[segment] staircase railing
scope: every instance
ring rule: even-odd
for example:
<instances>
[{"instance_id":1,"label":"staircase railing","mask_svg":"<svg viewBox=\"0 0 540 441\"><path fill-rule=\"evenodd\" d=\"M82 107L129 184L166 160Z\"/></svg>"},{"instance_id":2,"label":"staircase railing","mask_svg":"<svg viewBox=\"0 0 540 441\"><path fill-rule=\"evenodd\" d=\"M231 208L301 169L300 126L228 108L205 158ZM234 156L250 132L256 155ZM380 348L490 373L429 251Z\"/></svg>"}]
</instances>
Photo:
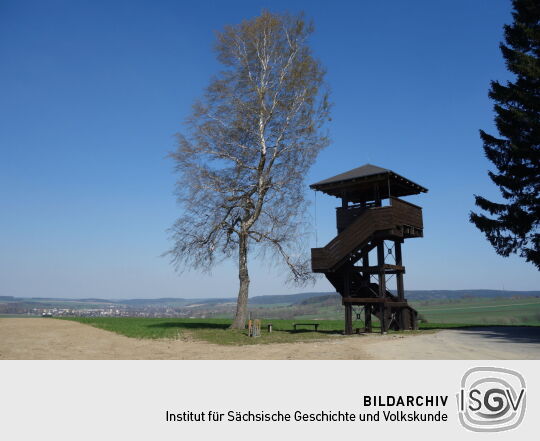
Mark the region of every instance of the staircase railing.
<instances>
[{"instance_id":1,"label":"staircase railing","mask_svg":"<svg viewBox=\"0 0 540 441\"><path fill-rule=\"evenodd\" d=\"M312 270L316 272L323 272L327 270L335 270L338 264L364 245L376 231L387 230L403 225L410 226L421 230L423 226L422 219L422 208L391 196L390 206L382 207L377 207L366 209L358 216L339 234L323 248L312 248L311 252L312 258Z\"/></svg>"}]
</instances>

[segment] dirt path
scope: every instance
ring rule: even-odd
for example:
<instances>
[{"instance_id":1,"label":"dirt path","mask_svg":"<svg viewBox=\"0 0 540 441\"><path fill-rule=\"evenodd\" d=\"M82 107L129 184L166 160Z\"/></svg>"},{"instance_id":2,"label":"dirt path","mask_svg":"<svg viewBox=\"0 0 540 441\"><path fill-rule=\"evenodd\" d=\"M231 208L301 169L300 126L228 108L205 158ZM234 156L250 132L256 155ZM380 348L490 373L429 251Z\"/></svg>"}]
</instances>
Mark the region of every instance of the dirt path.
<instances>
[{"instance_id":1,"label":"dirt path","mask_svg":"<svg viewBox=\"0 0 540 441\"><path fill-rule=\"evenodd\" d=\"M224 346L206 343L175 340L142 340L130 338L75 322L36 318L0 319L0 359L335 359L540 359L540 328L484 328L464 330L445 330L433 333L403 335L336 337L325 341L287 344L267 344L244 346Z\"/></svg>"},{"instance_id":2,"label":"dirt path","mask_svg":"<svg viewBox=\"0 0 540 441\"><path fill-rule=\"evenodd\" d=\"M414 336L392 336L383 343L370 342L365 348L367 357L377 359L474 359L478 360L505 359L540 359L540 327L505 327L491 326L493 327L470 328L447 330L443 330L433 333L421 333Z\"/></svg>"}]
</instances>

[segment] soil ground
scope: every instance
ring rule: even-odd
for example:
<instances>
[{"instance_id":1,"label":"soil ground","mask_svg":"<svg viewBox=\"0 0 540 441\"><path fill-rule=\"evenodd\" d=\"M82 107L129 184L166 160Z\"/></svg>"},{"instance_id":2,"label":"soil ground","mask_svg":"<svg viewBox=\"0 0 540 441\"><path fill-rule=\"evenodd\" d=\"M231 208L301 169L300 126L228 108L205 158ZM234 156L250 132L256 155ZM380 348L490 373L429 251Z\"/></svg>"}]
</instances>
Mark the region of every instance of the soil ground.
<instances>
[{"instance_id":1,"label":"soil ground","mask_svg":"<svg viewBox=\"0 0 540 441\"><path fill-rule=\"evenodd\" d=\"M204 342L184 340L168 340L134 339L71 321L36 318L0 318L0 359L238 359L396 359L540 359L540 327L489 327L431 331L407 334L337 336L322 341L299 343L289 343L234 346L217 345Z\"/></svg>"}]
</instances>

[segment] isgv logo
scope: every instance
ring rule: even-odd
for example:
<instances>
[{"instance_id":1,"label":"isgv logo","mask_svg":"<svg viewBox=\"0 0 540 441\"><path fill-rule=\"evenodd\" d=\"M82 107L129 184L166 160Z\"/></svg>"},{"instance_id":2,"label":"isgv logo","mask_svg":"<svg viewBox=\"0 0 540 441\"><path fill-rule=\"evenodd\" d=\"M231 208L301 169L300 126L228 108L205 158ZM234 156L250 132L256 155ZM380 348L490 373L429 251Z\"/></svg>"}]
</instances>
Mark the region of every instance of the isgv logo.
<instances>
[{"instance_id":1,"label":"isgv logo","mask_svg":"<svg viewBox=\"0 0 540 441\"><path fill-rule=\"evenodd\" d=\"M477 432L498 432L513 429L521 423L524 417L526 406L526 388L524 379L522 375L510 369L490 367L476 367L467 371L462 379L460 391L457 396L459 417L460 422L466 429Z\"/></svg>"}]
</instances>

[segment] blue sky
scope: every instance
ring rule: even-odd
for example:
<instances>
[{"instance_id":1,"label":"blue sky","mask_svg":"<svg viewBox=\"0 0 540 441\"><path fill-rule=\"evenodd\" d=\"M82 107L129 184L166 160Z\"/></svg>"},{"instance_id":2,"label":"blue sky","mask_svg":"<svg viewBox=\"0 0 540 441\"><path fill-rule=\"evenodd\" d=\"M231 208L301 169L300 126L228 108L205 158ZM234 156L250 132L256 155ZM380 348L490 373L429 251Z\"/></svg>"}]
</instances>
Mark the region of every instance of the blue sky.
<instances>
[{"instance_id":1,"label":"blue sky","mask_svg":"<svg viewBox=\"0 0 540 441\"><path fill-rule=\"evenodd\" d=\"M211 276L190 272L178 275L161 255L169 246L166 230L180 213L173 195L174 177L167 153L174 148L174 133L182 130L182 122L219 66L212 51L214 31L260 13L262 9L297 12L302 10L315 21L316 31L311 41L314 52L327 68L334 106L330 131L333 142L320 156L305 182L317 181L368 162L393 170L430 189L428 194L408 199L424 207L425 238L405 242L406 289L540 289L540 273L518 257L498 257L481 234L468 221L468 212L474 208L473 193L496 199L499 193L486 176L489 163L484 157L477 129L494 132L492 105L487 96L490 79L509 79L498 48L504 24L511 21L509 0L488 0L352 2L281 1L23 1L1 0L0 9L0 295L127 298L142 297L216 297L237 295L237 276L234 261L216 267ZM251 261L251 295L332 289L322 278L314 286L301 289L284 285L282 269ZM335 235L334 210L338 200L320 194L317 198L318 245L323 245Z\"/></svg>"}]
</instances>

